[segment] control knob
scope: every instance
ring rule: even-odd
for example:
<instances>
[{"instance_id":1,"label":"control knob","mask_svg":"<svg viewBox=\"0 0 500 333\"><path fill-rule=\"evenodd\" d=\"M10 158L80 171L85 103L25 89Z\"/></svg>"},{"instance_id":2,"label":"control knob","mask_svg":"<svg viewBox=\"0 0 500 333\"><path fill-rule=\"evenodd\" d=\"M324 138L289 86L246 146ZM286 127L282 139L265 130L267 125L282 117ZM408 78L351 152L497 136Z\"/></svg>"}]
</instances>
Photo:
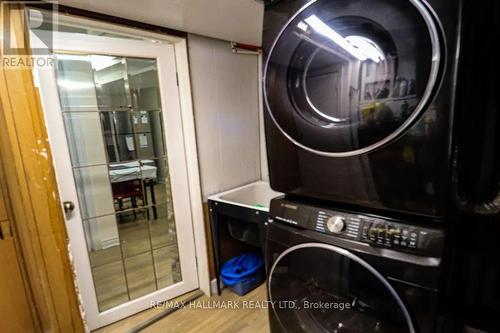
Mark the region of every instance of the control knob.
<instances>
[{"instance_id":1,"label":"control knob","mask_svg":"<svg viewBox=\"0 0 500 333\"><path fill-rule=\"evenodd\" d=\"M327 229L331 232L337 234L341 233L345 228L345 221L344 217L336 215L329 218L326 223Z\"/></svg>"}]
</instances>

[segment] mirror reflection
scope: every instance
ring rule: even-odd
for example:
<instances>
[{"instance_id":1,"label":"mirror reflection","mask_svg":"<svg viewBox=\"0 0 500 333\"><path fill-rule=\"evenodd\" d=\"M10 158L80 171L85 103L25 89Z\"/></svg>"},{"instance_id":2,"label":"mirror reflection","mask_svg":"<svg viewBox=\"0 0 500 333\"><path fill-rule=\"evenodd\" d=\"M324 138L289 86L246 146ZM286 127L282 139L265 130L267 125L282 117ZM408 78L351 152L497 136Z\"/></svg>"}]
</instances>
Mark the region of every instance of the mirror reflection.
<instances>
[{"instance_id":1,"label":"mirror reflection","mask_svg":"<svg viewBox=\"0 0 500 333\"><path fill-rule=\"evenodd\" d=\"M429 28L429 24L417 9L409 2L391 2L390 7L385 0L376 0L348 3L324 0L311 3L291 20L277 38L270 51L265 66L264 101L278 127L297 143L321 153L348 155L373 149L396 136L403 130L413 125L423 107L428 103L439 72L440 47L435 42L436 36ZM426 124L419 122L420 127L432 127L436 115L430 112L426 116ZM415 128L415 137L424 130Z\"/></svg>"},{"instance_id":2,"label":"mirror reflection","mask_svg":"<svg viewBox=\"0 0 500 333\"><path fill-rule=\"evenodd\" d=\"M163 121L156 60L96 55L77 55L59 54L57 58L57 81L74 174L97 298L100 311L106 310L128 301L182 281L181 269L177 243L174 208L163 131Z\"/></svg>"},{"instance_id":3,"label":"mirror reflection","mask_svg":"<svg viewBox=\"0 0 500 333\"><path fill-rule=\"evenodd\" d=\"M99 110L116 110L127 109L130 105L130 95L127 90L128 90L126 77L127 69L127 63L125 58L95 55L91 55L91 66L93 70L93 74Z\"/></svg>"},{"instance_id":4,"label":"mirror reflection","mask_svg":"<svg viewBox=\"0 0 500 333\"><path fill-rule=\"evenodd\" d=\"M301 55L307 54L302 73L302 93L310 110L321 119L335 123L357 123L361 126L376 123L404 122L418 103L415 84L415 64L406 64L399 61L398 51L390 34L372 21L358 17L339 18L326 23L315 15L310 15L297 25L297 35L306 41L301 47ZM325 85L332 89L324 89Z\"/></svg>"}]
</instances>

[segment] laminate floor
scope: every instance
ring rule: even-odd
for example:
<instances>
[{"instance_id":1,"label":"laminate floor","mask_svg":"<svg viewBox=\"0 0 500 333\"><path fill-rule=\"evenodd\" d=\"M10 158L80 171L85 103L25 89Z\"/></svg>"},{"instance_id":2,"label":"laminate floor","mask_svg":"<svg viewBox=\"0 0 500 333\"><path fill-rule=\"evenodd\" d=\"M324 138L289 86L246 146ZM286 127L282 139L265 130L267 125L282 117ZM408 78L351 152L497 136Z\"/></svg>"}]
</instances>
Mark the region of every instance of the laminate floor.
<instances>
[{"instance_id":1,"label":"laminate floor","mask_svg":"<svg viewBox=\"0 0 500 333\"><path fill-rule=\"evenodd\" d=\"M111 224L112 228L117 223L117 232L115 244L105 249L96 250L89 253L95 288L99 306L102 311L163 288L182 280L181 274L174 218L166 204L156 206L157 219L151 209L148 216L144 210L138 210L135 214L130 212L118 215L118 221L112 220Z\"/></svg>"},{"instance_id":2,"label":"laminate floor","mask_svg":"<svg viewBox=\"0 0 500 333\"><path fill-rule=\"evenodd\" d=\"M142 333L269 333L267 309L263 308L243 308L243 302L264 302L266 299L266 292L265 285L263 285L242 297L233 293L227 289L223 290L222 295L209 297L205 296L198 298L192 306L187 306L176 311L168 315L161 320L143 330ZM124 333L162 311L162 309L150 309L94 332L95 333ZM220 307L216 308L208 308L222 301L227 305L231 302L239 304L240 308L225 309Z\"/></svg>"}]
</instances>

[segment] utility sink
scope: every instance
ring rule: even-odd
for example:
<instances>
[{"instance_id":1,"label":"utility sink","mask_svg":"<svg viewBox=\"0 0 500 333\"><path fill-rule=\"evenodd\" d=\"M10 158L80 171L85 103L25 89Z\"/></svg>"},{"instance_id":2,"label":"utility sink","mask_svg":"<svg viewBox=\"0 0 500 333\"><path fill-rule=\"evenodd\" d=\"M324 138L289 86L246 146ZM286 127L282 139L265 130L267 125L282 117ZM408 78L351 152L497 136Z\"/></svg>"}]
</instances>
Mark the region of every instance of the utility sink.
<instances>
[{"instance_id":1,"label":"utility sink","mask_svg":"<svg viewBox=\"0 0 500 333\"><path fill-rule=\"evenodd\" d=\"M267 182L259 181L247 185L208 197L208 203L215 261L215 266L217 281L217 288L219 295L221 290L220 275L222 263L236 256L246 252L260 253L261 256L265 242L265 225L268 220L270 200L283 194L272 190Z\"/></svg>"},{"instance_id":2,"label":"utility sink","mask_svg":"<svg viewBox=\"0 0 500 333\"><path fill-rule=\"evenodd\" d=\"M282 195L282 193L272 190L267 182L259 181L247 185L224 192L214 195L208 198L209 200L221 202L261 211L269 212L269 205L271 200L276 197Z\"/></svg>"}]
</instances>

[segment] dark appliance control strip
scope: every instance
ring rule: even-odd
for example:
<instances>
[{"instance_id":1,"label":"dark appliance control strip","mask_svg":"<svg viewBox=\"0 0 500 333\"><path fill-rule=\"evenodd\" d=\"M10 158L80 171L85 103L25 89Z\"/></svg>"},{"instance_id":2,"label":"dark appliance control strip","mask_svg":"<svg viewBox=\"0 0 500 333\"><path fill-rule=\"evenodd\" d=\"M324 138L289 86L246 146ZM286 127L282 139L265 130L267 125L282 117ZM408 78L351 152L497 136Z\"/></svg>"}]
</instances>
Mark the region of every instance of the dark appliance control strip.
<instances>
[{"instance_id":1,"label":"dark appliance control strip","mask_svg":"<svg viewBox=\"0 0 500 333\"><path fill-rule=\"evenodd\" d=\"M375 247L389 248L397 251L406 252L422 256L441 257L444 240L444 233L442 229L421 226L399 220L378 216L358 213L302 204L279 197L271 202L270 217L279 222L349 240L365 243Z\"/></svg>"}]
</instances>

